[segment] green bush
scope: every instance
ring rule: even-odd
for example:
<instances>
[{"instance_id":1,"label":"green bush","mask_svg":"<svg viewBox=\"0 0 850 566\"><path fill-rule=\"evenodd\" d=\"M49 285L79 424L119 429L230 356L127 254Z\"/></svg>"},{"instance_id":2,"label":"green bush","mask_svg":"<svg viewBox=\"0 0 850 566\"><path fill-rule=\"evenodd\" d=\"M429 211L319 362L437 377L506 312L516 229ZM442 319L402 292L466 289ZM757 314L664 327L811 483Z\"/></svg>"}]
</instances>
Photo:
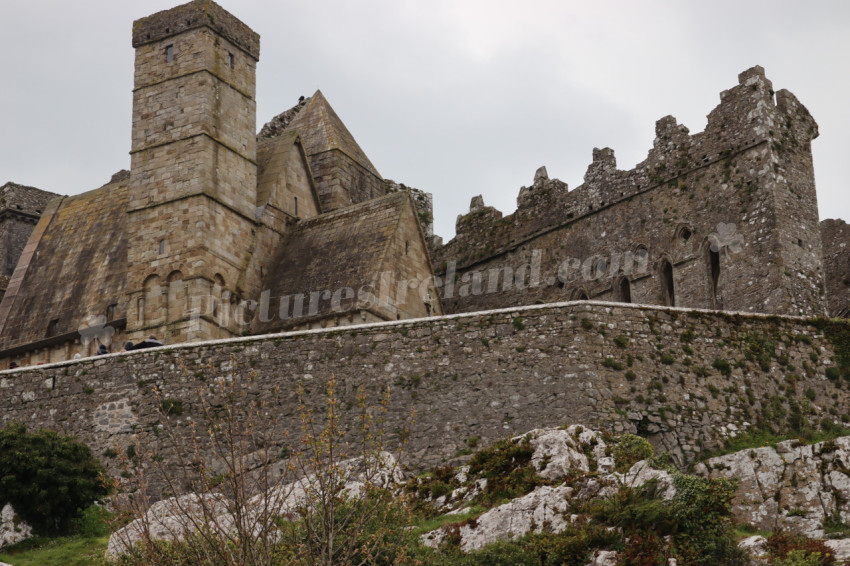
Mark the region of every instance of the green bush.
<instances>
[{"instance_id":1,"label":"green bush","mask_svg":"<svg viewBox=\"0 0 850 566\"><path fill-rule=\"evenodd\" d=\"M68 532L75 518L95 501L107 493L104 481L104 468L93 456L89 448L73 438L43 429L29 434L22 423L13 423L0 431L0 502L9 502L21 518L32 526L36 534L51 535Z\"/></svg>"},{"instance_id":2,"label":"green bush","mask_svg":"<svg viewBox=\"0 0 850 566\"><path fill-rule=\"evenodd\" d=\"M612 454L615 460L615 466L617 471L623 473L629 470L631 466L640 461L650 458L654 455L654 451L650 443L644 438L627 432L619 437L613 447Z\"/></svg>"}]
</instances>

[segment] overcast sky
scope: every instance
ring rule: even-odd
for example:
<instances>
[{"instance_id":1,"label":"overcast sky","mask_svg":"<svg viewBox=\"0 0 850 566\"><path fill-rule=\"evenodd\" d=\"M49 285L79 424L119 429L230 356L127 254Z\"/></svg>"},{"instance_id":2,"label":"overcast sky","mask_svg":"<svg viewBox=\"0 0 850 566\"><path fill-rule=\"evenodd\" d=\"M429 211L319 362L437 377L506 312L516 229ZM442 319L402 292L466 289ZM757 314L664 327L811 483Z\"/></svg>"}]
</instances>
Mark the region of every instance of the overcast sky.
<instances>
[{"instance_id":1,"label":"overcast sky","mask_svg":"<svg viewBox=\"0 0 850 566\"><path fill-rule=\"evenodd\" d=\"M580 184L595 147L613 147L620 169L629 169L645 158L654 137L654 122L670 113L694 133L701 131L722 90L735 86L739 72L759 63L776 89L789 88L811 112L821 128L813 150L821 218L850 216L846 169L850 168L850 112L846 98L850 87L850 3L842 1L586 1L424 1L220 0L220 4L262 35L257 97L258 125L320 88L383 176L433 193L437 234L453 236L456 216L467 211L471 196L478 195L507 214L514 210L519 187L530 184L539 165L574 188ZM0 0L0 183L9 180L64 194L75 194L103 185L115 171L129 168L133 55L130 32L133 20L175 5L180 0L50 0Z\"/></svg>"}]
</instances>

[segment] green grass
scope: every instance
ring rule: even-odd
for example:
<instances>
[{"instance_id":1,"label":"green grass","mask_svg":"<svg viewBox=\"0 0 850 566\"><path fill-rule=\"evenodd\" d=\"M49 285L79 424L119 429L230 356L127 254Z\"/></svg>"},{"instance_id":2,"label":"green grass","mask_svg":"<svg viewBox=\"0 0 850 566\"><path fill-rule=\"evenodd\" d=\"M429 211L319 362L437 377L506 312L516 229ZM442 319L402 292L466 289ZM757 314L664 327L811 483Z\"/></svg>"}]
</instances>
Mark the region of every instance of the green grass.
<instances>
[{"instance_id":1,"label":"green grass","mask_svg":"<svg viewBox=\"0 0 850 566\"><path fill-rule=\"evenodd\" d=\"M51 539L38 537L27 540L6 549L0 556L0 562L5 562L15 566L97 566L106 564L104 556L109 539L108 535L93 538L78 535Z\"/></svg>"},{"instance_id":2,"label":"green grass","mask_svg":"<svg viewBox=\"0 0 850 566\"><path fill-rule=\"evenodd\" d=\"M483 507L477 506L473 506L468 508L465 512L452 514L446 514L431 518L428 518L417 521L412 525L411 532L415 535L423 534L437 529L447 524L455 523L459 523L478 516L482 514L487 510Z\"/></svg>"},{"instance_id":3,"label":"green grass","mask_svg":"<svg viewBox=\"0 0 850 566\"><path fill-rule=\"evenodd\" d=\"M70 536L53 538L35 537L4 549L0 555L0 562L5 562L15 566L99 566L108 564L103 557L109 541L110 528L108 522L110 517L108 513L95 505L86 510L80 518L75 521L74 529L77 534Z\"/></svg>"}]
</instances>

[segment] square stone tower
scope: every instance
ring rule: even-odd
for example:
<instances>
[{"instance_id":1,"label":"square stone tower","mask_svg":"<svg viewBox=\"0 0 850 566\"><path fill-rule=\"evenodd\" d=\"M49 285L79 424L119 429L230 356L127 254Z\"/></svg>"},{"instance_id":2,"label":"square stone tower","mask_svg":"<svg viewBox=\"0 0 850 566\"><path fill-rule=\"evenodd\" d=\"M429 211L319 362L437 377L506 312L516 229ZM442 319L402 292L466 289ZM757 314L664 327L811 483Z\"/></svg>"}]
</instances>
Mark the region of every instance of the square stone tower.
<instances>
[{"instance_id":1,"label":"square stone tower","mask_svg":"<svg viewBox=\"0 0 850 566\"><path fill-rule=\"evenodd\" d=\"M232 293L249 256L255 222L257 177L255 80L256 64L259 58L259 35L211 0L198 0L137 20L132 28L135 57L130 194L128 209L128 337L134 341L151 334L172 342L232 336L235 330L233 318L220 315L233 298Z\"/></svg>"}]
</instances>

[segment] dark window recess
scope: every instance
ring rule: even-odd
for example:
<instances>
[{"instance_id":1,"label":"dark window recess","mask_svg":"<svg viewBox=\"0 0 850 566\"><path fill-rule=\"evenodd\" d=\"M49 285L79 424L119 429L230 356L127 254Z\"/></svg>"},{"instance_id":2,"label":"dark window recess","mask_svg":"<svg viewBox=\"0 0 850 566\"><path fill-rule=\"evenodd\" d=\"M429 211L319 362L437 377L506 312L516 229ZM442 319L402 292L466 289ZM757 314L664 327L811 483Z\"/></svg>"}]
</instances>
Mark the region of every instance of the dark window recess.
<instances>
[{"instance_id":1,"label":"dark window recess","mask_svg":"<svg viewBox=\"0 0 850 566\"><path fill-rule=\"evenodd\" d=\"M111 321L115 319L116 309L117 309L117 305L118 304L115 303L108 305L106 309L106 315L107 321Z\"/></svg>"},{"instance_id":2,"label":"dark window recess","mask_svg":"<svg viewBox=\"0 0 850 566\"><path fill-rule=\"evenodd\" d=\"M54 319L49 322L47 329L46 337L52 337L58 335L58 319Z\"/></svg>"},{"instance_id":3,"label":"dark window recess","mask_svg":"<svg viewBox=\"0 0 850 566\"><path fill-rule=\"evenodd\" d=\"M165 58L166 62L170 62L173 61L174 57L174 53L173 44L172 44L165 46Z\"/></svg>"},{"instance_id":4,"label":"dark window recess","mask_svg":"<svg viewBox=\"0 0 850 566\"><path fill-rule=\"evenodd\" d=\"M165 241L163 238L159 243L159 254L161 255L165 253Z\"/></svg>"},{"instance_id":5,"label":"dark window recess","mask_svg":"<svg viewBox=\"0 0 850 566\"><path fill-rule=\"evenodd\" d=\"M661 266L661 272L662 286L664 298L664 304L668 306L675 306L675 293L673 271L673 267L666 259Z\"/></svg>"},{"instance_id":6,"label":"dark window recess","mask_svg":"<svg viewBox=\"0 0 850 566\"><path fill-rule=\"evenodd\" d=\"M230 68L233 69L235 65L235 61L233 53L229 52L228 53L228 60Z\"/></svg>"},{"instance_id":7,"label":"dark window recess","mask_svg":"<svg viewBox=\"0 0 850 566\"><path fill-rule=\"evenodd\" d=\"M294 209L294 216L298 216L298 201L297 197L293 197Z\"/></svg>"},{"instance_id":8,"label":"dark window recess","mask_svg":"<svg viewBox=\"0 0 850 566\"><path fill-rule=\"evenodd\" d=\"M717 308L717 299L718 287L720 272L720 252L709 249L710 286L711 292L711 298L712 307Z\"/></svg>"},{"instance_id":9,"label":"dark window recess","mask_svg":"<svg viewBox=\"0 0 850 566\"><path fill-rule=\"evenodd\" d=\"M631 303L632 301L631 297L630 282L628 278L624 277L619 281L619 286L618 293L620 301L626 303Z\"/></svg>"},{"instance_id":10,"label":"dark window recess","mask_svg":"<svg viewBox=\"0 0 850 566\"><path fill-rule=\"evenodd\" d=\"M405 255L408 255L409 249L409 243L407 240L405 243Z\"/></svg>"},{"instance_id":11,"label":"dark window recess","mask_svg":"<svg viewBox=\"0 0 850 566\"><path fill-rule=\"evenodd\" d=\"M213 310L212 314L213 318L217 318L218 314L218 302L217 300L213 300Z\"/></svg>"}]
</instances>

